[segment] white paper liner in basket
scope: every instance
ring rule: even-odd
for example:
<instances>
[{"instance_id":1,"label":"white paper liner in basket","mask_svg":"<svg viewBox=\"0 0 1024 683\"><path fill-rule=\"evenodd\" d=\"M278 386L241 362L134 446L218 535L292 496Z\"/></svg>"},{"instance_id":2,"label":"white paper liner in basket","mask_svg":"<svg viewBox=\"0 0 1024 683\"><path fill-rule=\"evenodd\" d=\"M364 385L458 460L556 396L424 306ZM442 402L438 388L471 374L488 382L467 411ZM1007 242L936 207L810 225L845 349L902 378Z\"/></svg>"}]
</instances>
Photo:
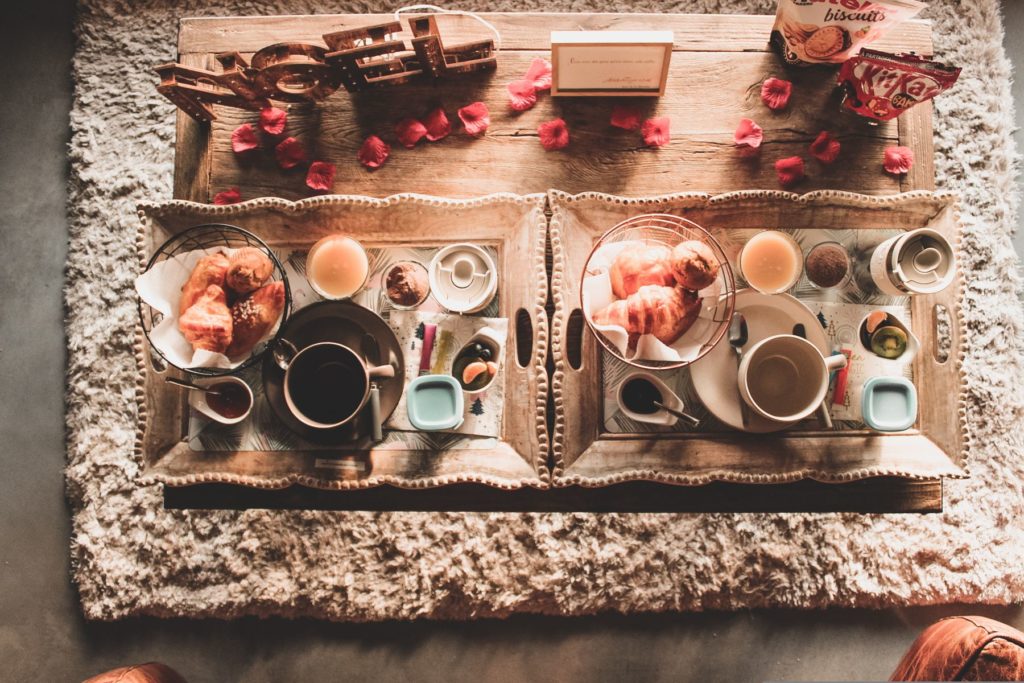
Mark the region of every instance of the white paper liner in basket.
<instances>
[{"instance_id":1,"label":"white paper liner in basket","mask_svg":"<svg viewBox=\"0 0 1024 683\"><path fill-rule=\"evenodd\" d=\"M234 369L251 357L251 352L234 359L222 354L200 349L196 351L181 332L178 326L180 300L183 287L201 258L216 253L222 253L230 258L236 250L225 247L216 247L205 249L196 249L158 262L136 279L135 286L140 299L163 316L161 321L151 329L149 337L150 341L169 363L181 369L204 368ZM281 322L282 314L275 325L257 343L257 347L274 336Z\"/></svg>"},{"instance_id":2,"label":"white paper liner in basket","mask_svg":"<svg viewBox=\"0 0 1024 683\"><path fill-rule=\"evenodd\" d=\"M587 321L617 349L622 358L628 361L635 360L677 362L691 362L699 357L702 349L720 323L705 317L710 310L703 302L701 313L688 330L672 345L666 345L651 334L641 335L633 352L629 348L629 333L620 325L598 325L593 322L593 312L599 311L617 300L612 291L609 271L612 263L621 251L627 248L644 246L644 242L636 240L604 243L591 256L582 285L582 309ZM715 282L698 293L705 302L716 301L725 290L723 277L720 273Z\"/></svg>"}]
</instances>

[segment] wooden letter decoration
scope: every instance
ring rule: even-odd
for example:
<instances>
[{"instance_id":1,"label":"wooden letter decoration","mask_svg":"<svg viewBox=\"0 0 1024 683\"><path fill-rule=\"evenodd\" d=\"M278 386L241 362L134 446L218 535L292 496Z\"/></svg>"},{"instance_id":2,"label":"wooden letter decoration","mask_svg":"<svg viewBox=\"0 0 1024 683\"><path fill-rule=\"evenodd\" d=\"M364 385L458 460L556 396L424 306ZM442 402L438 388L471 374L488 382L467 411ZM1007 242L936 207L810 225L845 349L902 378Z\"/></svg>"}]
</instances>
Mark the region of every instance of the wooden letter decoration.
<instances>
[{"instance_id":1,"label":"wooden letter decoration","mask_svg":"<svg viewBox=\"0 0 1024 683\"><path fill-rule=\"evenodd\" d=\"M310 44L282 43L265 47L254 54L250 63L237 51L216 54L219 70L211 71L169 62L155 68L161 79L157 90L198 122L215 120L213 104L258 111L272 100L287 102L321 101L343 86L348 92L358 92L369 88L404 84L419 79L436 80L496 69L496 60L493 40L487 40L447 47L443 45L434 15L410 18L411 50L400 36L402 28L399 21L326 34L322 37L328 48Z\"/></svg>"}]
</instances>

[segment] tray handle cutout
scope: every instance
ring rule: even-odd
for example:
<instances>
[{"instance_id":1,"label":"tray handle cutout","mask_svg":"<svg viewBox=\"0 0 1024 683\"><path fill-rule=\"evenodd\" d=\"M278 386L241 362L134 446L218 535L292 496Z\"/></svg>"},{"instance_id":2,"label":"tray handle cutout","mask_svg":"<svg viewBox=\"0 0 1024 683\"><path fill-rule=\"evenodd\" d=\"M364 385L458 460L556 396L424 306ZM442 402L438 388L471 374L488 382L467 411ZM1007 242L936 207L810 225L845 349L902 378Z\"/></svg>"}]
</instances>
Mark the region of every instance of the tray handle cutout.
<instances>
[{"instance_id":1,"label":"tray handle cutout","mask_svg":"<svg viewBox=\"0 0 1024 683\"><path fill-rule=\"evenodd\" d=\"M530 365L532 360L534 345L534 338L533 321L528 311L524 308L520 308L516 311L515 318L515 331L516 361L519 368L524 369Z\"/></svg>"},{"instance_id":2,"label":"tray handle cutout","mask_svg":"<svg viewBox=\"0 0 1024 683\"><path fill-rule=\"evenodd\" d=\"M570 313L567 320L565 333L566 345L565 349L567 361L573 370L581 370L583 353L582 352L584 325L584 317L581 308L574 308Z\"/></svg>"}]
</instances>

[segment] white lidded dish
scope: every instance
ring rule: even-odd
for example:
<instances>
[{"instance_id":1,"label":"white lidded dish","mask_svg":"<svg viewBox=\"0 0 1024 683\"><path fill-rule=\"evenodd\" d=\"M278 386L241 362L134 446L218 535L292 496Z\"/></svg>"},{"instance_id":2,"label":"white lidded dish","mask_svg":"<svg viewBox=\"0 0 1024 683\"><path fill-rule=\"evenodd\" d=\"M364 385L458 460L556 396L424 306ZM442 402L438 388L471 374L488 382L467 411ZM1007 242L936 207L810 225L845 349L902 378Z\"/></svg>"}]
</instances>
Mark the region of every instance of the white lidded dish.
<instances>
[{"instance_id":1,"label":"white lidded dish","mask_svg":"<svg viewBox=\"0 0 1024 683\"><path fill-rule=\"evenodd\" d=\"M430 290L435 299L443 308L455 313L473 313L482 310L493 300L497 290L497 270L493 260L485 249L469 243L458 243L440 249L433 258L428 269Z\"/></svg>"}]
</instances>

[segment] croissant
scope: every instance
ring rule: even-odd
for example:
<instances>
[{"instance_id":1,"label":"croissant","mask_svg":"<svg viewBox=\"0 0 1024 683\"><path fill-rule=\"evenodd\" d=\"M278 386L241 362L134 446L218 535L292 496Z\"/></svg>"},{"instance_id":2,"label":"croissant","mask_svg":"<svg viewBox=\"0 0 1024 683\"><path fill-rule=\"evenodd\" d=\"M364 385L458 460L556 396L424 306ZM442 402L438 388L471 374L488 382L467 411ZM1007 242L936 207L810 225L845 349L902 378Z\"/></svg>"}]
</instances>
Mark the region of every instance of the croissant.
<instances>
[{"instance_id":1,"label":"croissant","mask_svg":"<svg viewBox=\"0 0 1024 683\"><path fill-rule=\"evenodd\" d=\"M718 260L709 246L698 240L690 240L679 243L672 249L670 263L677 284L687 289L697 291L704 289L714 283L718 276L720 265Z\"/></svg>"},{"instance_id":2,"label":"croissant","mask_svg":"<svg viewBox=\"0 0 1024 683\"><path fill-rule=\"evenodd\" d=\"M688 330L696 319L701 309L701 299L695 292L680 288L654 285L646 285L625 299L616 301L593 314L593 321L600 325L617 325L625 328L631 337L650 333L666 345L671 345Z\"/></svg>"},{"instance_id":3,"label":"croissant","mask_svg":"<svg viewBox=\"0 0 1024 683\"><path fill-rule=\"evenodd\" d=\"M226 282L228 287L237 294L243 295L257 290L269 279L273 271L273 264L266 254L260 249L253 247L244 247L237 250L230 258L226 276Z\"/></svg>"},{"instance_id":4,"label":"croissant","mask_svg":"<svg viewBox=\"0 0 1024 683\"><path fill-rule=\"evenodd\" d=\"M227 305L226 293L220 286L210 285L194 304L180 316L178 323L180 331L196 350L201 349L223 354L231 343L233 326L231 312Z\"/></svg>"},{"instance_id":5,"label":"croissant","mask_svg":"<svg viewBox=\"0 0 1024 683\"><path fill-rule=\"evenodd\" d=\"M624 299L646 285L674 286L675 281L670 264L671 252L669 248L661 245L629 247L623 250L615 258L610 269L610 277L613 294L620 299Z\"/></svg>"},{"instance_id":6,"label":"croissant","mask_svg":"<svg viewBox=\"0 0 1024 683\"><path fill-rule=\"evenodd\" d=\"M265 285L247 297L236 301L231 308L231 313L233 325L232 340L225 353L232 358L250 353L259 340L267 334L278 320L284 308L285 300L285 291L283 282L277 281Z\"/></svg>"},{"instance_id":7,"label":"croissant","mask_svg":"<svg viewBox=\"0 0 1024 683\"><path fill-rule=\"evenodd\" d=\"M223 288L229 265L229 259L222 253L215 253L203 257L199 260L182 289L182 293L179 305L179 316L184 314L207 290L211 284Z\"/></svg>"}]
</instances>

